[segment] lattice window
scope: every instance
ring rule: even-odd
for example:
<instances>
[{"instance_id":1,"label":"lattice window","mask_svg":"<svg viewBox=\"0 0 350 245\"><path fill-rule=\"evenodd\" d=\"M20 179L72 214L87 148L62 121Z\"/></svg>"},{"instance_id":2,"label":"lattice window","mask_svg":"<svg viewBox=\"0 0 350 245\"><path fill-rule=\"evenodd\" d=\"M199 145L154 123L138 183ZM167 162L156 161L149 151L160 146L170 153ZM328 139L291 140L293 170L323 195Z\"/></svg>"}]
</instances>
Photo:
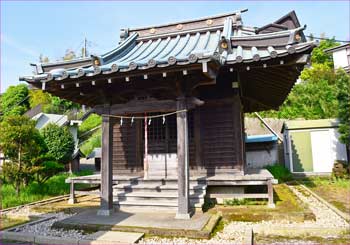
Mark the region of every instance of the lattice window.
<instances>
[{"instance_id":1,"label":"lattice window","mask_svg":"<svg viewBox=\"0 0 350 245\"><path fill-rule=\"evenodd\" d=\"M151 123L147 125L147 127L148 141L153 142L160 142L166 140L166 130L168 130L168 140L176 140L177 138L177 126L176 115L170 115L165 118L165 122L163 125L163 118L161 117L157 118L153 118L151 119ZM189 139L192 139L194 136L193 116L193 112L191 110L188 114L188 127ZM142 124L142 131L144 132L144 121ZM158 115L157 113L153 113L151 114L147 114L150 115ZM143 140L144 138L144 133L143 134Z\"/></svg>"}]
</instances>

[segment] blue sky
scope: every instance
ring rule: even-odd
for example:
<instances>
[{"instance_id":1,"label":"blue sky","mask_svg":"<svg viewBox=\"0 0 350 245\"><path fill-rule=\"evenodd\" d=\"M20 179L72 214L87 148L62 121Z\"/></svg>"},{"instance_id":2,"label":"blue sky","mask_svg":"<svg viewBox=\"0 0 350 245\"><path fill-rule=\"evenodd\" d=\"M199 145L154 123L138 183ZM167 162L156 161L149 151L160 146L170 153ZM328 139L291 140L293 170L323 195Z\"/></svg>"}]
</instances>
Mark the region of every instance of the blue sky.
<instances>
[{"instance_id":1,"label":"blue sky","mask_svg":"<svg viewBox=\"0 0 350 245\"><path fill-rule=\"evenodd\" d=\"M28 63L37 63L40 54L49 57L50 61L55 61L64 55L66 49L80 50L85 36L89 42L88 50L92 53L100 54L110 50L118 44L120 28L144 26L165 23L174 21L218 14L247 8L250 10L242 15L244 25L261 26L272 22L290 11L295 10L302 25L307 24L306 34L313 33L316 37L323 33L328 37L335 37L341 40L350 40L349 12L349 1L223 1L189 2L185 1L149 2L145 1L133 2L110 1L106 2L98 1L79 2L29 1L22 2L18 1L1 1L1 92L5 91L8 86L19 84L18 76L31 74L32 70Z\"/></svg>"}]
</instances>

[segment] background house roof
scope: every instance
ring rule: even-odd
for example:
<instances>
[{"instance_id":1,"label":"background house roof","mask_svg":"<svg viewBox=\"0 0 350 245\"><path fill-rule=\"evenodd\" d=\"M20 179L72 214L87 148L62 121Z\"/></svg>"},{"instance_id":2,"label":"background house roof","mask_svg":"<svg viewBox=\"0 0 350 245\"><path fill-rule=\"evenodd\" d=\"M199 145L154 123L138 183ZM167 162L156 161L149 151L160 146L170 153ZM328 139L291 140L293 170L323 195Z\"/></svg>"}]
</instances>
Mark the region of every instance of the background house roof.
<instances>
[{"instance_id":1,"label":"background house roof","mask_svg":"<svg viewBox=\"0 0 350 245\"><path fill-rule=\"evenodd\" d=\"M258 118L246 117L245 118L244 124L245 128L245 131L247 136L266 135L270 135L271 133L263 124ZM264 120L281 138L282 136L281 131L283 124L285 121L285 119L268 118L264 118Z\"/></svg>"},{"instance_id":2,"label":"background house roof","mask_svg":"<svg viewBox=\"0 0 350 245\"><path fill-rule=\"evenodd\" d=\"M340 126L339 125L339 121L336 119L321 119L317 120L294 120L286 121L283 125L282 130L282 134L284 130L288 130L305 129L327 128L332 128Z\"/></svg>"},{"instance_id":3,"label":"background house roof","mask_svg":"<svg viewBox=\"0 0 350 245\"><path fill-rule=\"evenodd\" d=\"M326 53L333 53L333 52L348 48L349 46L350 48L350 43L345 43L347 44L344 44L331 48L324 50Z\"/></svg>"}]
</instances>

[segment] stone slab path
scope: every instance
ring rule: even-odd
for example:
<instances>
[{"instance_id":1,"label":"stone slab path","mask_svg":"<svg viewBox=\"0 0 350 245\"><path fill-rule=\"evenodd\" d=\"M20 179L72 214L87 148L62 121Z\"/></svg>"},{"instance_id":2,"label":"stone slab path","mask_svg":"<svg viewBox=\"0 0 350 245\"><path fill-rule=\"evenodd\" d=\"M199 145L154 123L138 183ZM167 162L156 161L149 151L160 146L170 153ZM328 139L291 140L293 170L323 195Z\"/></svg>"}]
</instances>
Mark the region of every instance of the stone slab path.
<instances>
[{"instance_id":1,"label":"stone slab path","mask_svg":"<svg viewBox=\"0 0 350 245\"><path fill-rule=\"evenodd\" d=\"M70 217L60 221L60 224L75 225L95 225L102 226L100 225L111 226L140 227L150 228L192 230L202 230L207 223L211 216L207 214L196 214L192 216L190 220L184 220L174 219L176 213L131 213L119 211L110 216L99 216L96 209L92 209Z\"/></svg>"},{"instance_id":2,"label":"stone slab path","mask_svg":"<svg viewBox=\"0 0 350 245\"><path fill-rule=\"evenodd\" d=\"M111 243L118 244L130 244L135 243L141 239L143 237L144 233L129 232L109 231L99 231L88 236L86 240L81 240L80 243L85 244L101 244L101 242Z\"/></svg>"}]
</instances>

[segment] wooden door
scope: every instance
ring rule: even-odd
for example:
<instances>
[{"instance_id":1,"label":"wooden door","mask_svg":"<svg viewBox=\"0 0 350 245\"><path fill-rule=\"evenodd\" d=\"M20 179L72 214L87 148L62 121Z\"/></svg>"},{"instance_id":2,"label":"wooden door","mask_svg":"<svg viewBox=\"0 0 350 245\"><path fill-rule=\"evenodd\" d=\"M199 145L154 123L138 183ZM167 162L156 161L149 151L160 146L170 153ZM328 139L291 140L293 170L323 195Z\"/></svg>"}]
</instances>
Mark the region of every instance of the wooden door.
<instances>
[{"instance_id":1,"label":"wooden door","mask_svg":"<svg viewBox=\"0 0 350 245\"><path fill-rule=\"evenodd\" d=\"M312 154L311 141L310 132L308 131L298 131L294 132L290 132L291 145L292 151L292 172L312 172L313 170L313 163Z\"/></svg>"},{"instance_id":2,"label":"wooden door","mask_svg":"<svg viewBox=\"0 0 350 245\"><path fill-rule=\"evenodd\" d=\"M177 178L177 161L176 128L176 115L166 117L164 121L163 117L151 119L151 122L147 124L147 154L144 158L144 161L147 161L148 165L148 178ZM142 129L145 130L145 125Z\"/></svg>"},{"instance_id":3,"label":"wooden door","mask_svg":"<svg viewBox=\"0 0 350 245\"><path fill-rule=\"evenodd\" d=\"M311 134L312 155L313 159L313 171L317 173L331 173L332 171L333 165L331 141L331 137L328 129L326 130L322 130L312 131Z\"/></svg>"}]
</instances>

